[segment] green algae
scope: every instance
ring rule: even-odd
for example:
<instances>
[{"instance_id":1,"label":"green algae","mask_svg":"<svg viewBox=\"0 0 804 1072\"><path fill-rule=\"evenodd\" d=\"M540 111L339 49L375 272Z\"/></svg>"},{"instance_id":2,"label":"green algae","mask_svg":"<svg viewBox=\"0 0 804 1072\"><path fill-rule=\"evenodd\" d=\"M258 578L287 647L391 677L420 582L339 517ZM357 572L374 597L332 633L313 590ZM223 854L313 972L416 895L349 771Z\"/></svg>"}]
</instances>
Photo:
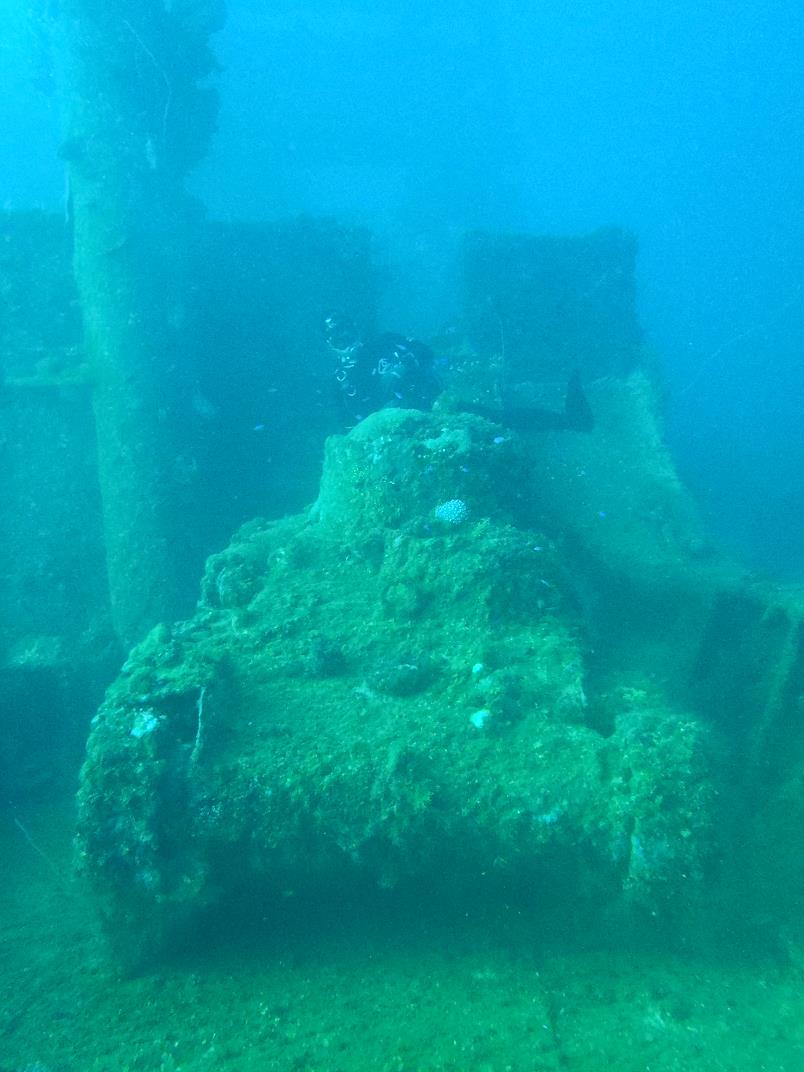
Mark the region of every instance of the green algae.
<instances>
[{"instance_id":1,"label":"green algae","mask_svg":"<svg viewBox=\"0 0 804 1072\"><path fill-rule=\"evenodd\" d=\"M207 564L197 616L171 630L159 628L133 652L94 722L80 788L80 862L98 897L113 944L126 960L156 951L212 904L225 904L246 884L269 906L284 891L368 881L389 890L412 880L468 891L481 873L500 871L511 884L612 909L624 901L657 913L689 900L718 844L713 807L717 778L705 723L671 702L647 678L639 689L611 676L599 688L589 679L588 647L558 542L517 522L528 483L527 457L518 443L479 418L389 410L372 415L348 436L329 440L319 500L307 514L274 523L251 522ZM466 505L466 518L456 525L438 520L437 505L456 498Z\"/></svg>"}]
</instances>

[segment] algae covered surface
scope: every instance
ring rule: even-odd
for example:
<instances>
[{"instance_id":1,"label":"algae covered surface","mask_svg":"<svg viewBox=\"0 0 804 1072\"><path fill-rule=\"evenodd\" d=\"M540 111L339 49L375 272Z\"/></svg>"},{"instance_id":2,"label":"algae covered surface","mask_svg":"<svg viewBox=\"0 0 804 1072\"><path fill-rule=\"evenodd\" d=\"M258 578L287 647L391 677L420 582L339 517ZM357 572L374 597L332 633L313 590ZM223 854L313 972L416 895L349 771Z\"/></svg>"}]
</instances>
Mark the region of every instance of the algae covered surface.
<instances>
[{"instance_id":1,"label":"algae covered surface","mask_svg":"<svg viewBox=\"0 0 804 1072\"><path fill-rule=\"evenodd\" d=\"M269 900L287 888L302 891L366 881L391 890L409 880L468 890L481 874L498 872L537 897L570 897L579 905L632 903L649 912L670 912L696 888L717 848L716 778L707 726L649 680L606 674L597 684L561 549L549 535L526 524L527 461L513 439L479 418L387 409L366 419L349 436L330 439L318 501L309 513L280 522L248 524L207 566L197 615L171 630L159 627L130 656L94 721L78 796L81 867L99 896L113 944L135 960L171 940L201 912L253 887Z\"/></svg>"},{"instance_id":2,"label":"algae covered surface","mask_svg":"<svg viewBox=\"0 0 804 1072\"><path fill-rule=\"evenodd\" d=\"M2 1072L126 1069L495 1070L795 1070L804 1057L797 809L803 767L793 744L800 679L800 617L794 603L771 602L722 563L701 558L683 489L668 473L657 441L625 470L597 459L597 487L617 509L613 537L592 520L581 437L528 444L492 421L444 411L383 410L327 443L319 496L310 510L281 520L248 522L206 565L195 615L157 628L130 653L92 723L76 806L17 812L2 830L9 878L2 895L5 934L0 1059ZM640 382L601 388L597 403L605 433L606 407L647 406ZM737 693L761 655L767 667L738 721ZM637 513L627 483L655 490L656 509ZM652 617L670 622L664 643ZM555 466L565 483L550 495Z\"/></svg>"},{"instance_id":3,"label":"algae covered surface","mask_svg":"<svg viewBox=\"0 0 804 1072\"><path fill-rule=\"evenodd\" d=\"M63 0L27 6L33 65L24 80L52 121L53 210L0 213L0 845L0 1072L403 1072L452 1069L473 1072L800 1072L804 1055L804 588L760 578L716 545L664 439L664 395L721 449L745 431L746 457L784 439L766 426L785 389L785 325L800 305L763 214L747 245L751 271L734 271L740 219L717 190L717 220L705 211L708 142L741 182L774 169L734 167L721 134L751 127L718 109L708 140L692 123L634 123L633 86L653 117L678 111L672 33L638 33L628 86L627 18L588 24L594 52L548 17L477 19L425 5L412 22L374 5L254 5L221 54L242 113L189 185L212 140L219 103L213 39L225 22L225 0ZM635 235L613 226L579 236L502 233L575 202L589 173L596 191L586 209L641 220L654 271L645 293L669 354L667 385L638 325ZM644 178L667 161L674 188L685 169L676 129L689 135L687 214L644 212ZM740 103L741 33L726 19L722 100ZM785 480L754 463L763 532ZM745 488L715 466L697 478L712 505ZM602 43L611 58L601 96L578 74ZM700 100L711 101L717 62L700 84L693 53L680 65ZM682 40L717 42L716 28L685 17ZM649 67L673 89L670 111L650 95ZM604 122L612 171L583 130ZM699 325L683 311L699 268ZM701 259L694 243L710 233L722 255ZM757 282L753 301L739 302L741 276ZM685 287L661 292L683 260ZM651 137L663 126L673 132L669 154ZM580 186L560 161L583 160ZM643 62L658 40L662 63Z\"/></svg>"}]
</instances>

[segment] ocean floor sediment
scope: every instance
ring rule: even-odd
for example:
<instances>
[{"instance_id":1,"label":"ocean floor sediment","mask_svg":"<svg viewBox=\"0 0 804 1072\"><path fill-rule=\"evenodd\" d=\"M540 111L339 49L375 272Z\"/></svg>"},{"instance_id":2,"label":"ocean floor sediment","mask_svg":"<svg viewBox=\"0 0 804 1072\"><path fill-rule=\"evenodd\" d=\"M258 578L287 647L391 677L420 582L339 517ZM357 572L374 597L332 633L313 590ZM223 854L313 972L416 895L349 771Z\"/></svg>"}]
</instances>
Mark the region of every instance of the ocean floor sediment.
<instances>
[{"instance_id":1,"label":"ocean floor sediment","mask_svg":"<svg viewBox=\"0 0 804 1072\"><path fill-rule=\"evenodd\" d=\"M218 932L133 975L122 975L98 931L96 916L83 886L72 877L73 801L5 816L0 829L0 851L7 864L0 893L3 939L0 979L0 1069L4 1072L125 1072L129 1070L249 1072L298 1069L337 1071L465 1070L519 1072L559 1069L586 1072L609 1066L623 1072L698 1070L709 1072L797 1072L804 1062L801 966L758 944L722 943L718 949L662 948L661 942L635 942L616 934L583 941L567 927L553 931L501 900L495 912L452 914L447 906L406 906L379 899L359 913L339 903L294 904L291 895L281 918L217 921Z\"/></svg>"}]
</instances>

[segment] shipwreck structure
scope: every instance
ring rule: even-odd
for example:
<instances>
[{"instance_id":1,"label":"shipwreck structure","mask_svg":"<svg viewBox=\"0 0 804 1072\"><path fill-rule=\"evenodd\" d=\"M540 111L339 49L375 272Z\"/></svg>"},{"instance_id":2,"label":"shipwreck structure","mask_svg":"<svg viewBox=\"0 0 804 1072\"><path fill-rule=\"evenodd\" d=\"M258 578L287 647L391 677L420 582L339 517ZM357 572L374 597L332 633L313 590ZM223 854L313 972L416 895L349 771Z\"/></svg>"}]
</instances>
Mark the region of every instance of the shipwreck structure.
<instances>
[{"instance_id":1,"label":"shipwreck structure","mask_svg":"<svg viewBox=\"0 0 804 1072\"><path fill-rule=\"evenodd\" d=\"M335 890L351 883L398 889L413 883L468 898L502 880L538 905L558 898L581 909L633 911L668 920L706 905L708 883L716 881L721 906L736 895L734 850L758 837L756 812L748 816L745 801L768 803L768 769L783 761L781 727L800 698L802 667L800 611L791 605L770 610L766 595L707 549L693 509L656 434L654 393L643 372L592 389L600 434L546 433L526 440L483 418L450 411L382 410L328 442L318 498L310 509L280 521L248 523L206 566L197 614L173 628L159 627L132 653L94 720L80 791L79 852L117 950L128 960L150 955L200 920L206 910L236 902L244 890L265 916L291 892ZM741 690L747 672L732 665L728 653L750 640L769 661L765 683L754 682L749 726ZM743 612L736 633L722 618L738 604ZM777 627L788 632L781 649L771 637Z\"/></svg>"},{"instance_id":2,"label":"shipwreck structure","mask_svg":"<svg viewBox=\"0 0 804 1072\"><path fill-rule=\"evenodd\" d=\"M673 920L705 910L711 892L739 918L773 918L780 934L796 935L804 877L804 600L798 591L761 583L713 549L662 442L659 392L643 352L634 305L634 240L616 229L574 238L469 235L464 252L464 331L439 341L445 392L431 413L390 409L371 415L347 435L336 434L324 391L332 376L317 331L322 310L346 306L368 330L375 324L378 281L367 233L325 221L221 225L202 221L184 191L184 176L207 142L216 102L202 83L212 64L207 42L222 14L213 2L62 0L64 157L69 173L70 226L40 215L4 216L0 276L9 313L0 326L0 406L4 414L0 570L9 596L0 619L0 709L5 729L0 778L29 789L24 757L51 727L72 724L83 745L82 705L108 681L117 653L130 652L92 722L79 787L78 856L116 950L130 963L157 952L210 911L247 900L266 916L295 891L425 886L467 902L480 889L516 889L525 900ZM594 433L514 431L504 423L504 407L561 406L567 376L580 367L597 423ZM489 418L463 413L461 402L480 403Z\"/></svg>"}]
</instances>

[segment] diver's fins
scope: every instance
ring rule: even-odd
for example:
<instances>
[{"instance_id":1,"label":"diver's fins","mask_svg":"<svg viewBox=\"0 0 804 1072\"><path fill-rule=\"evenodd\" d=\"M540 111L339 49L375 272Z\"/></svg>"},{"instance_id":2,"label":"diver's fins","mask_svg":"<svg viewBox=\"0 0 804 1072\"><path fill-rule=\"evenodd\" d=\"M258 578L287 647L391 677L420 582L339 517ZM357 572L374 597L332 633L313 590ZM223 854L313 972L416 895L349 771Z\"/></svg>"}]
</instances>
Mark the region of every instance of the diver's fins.
<instances>
[{"instance_id":1,"label":"diver's fins","mask_svg":"<svg viewBox=\"0 0 804 1072\"><path fill-rule=\"evenodd\" d=\"M564 427L569 430L585 432L590 432L594 429L595 421L594 416L581 384L580 374L576 369L569 378L565 400L564 411L565 423Z\"/></svg>"},{"instance_id":2,"label":"diver's fins","mask_svg":"<svg viewBox=\"0 0 804 1072\"><path fill-rule=\"evenodd\" d=\"M499 409L469 403L459 402L457 406L460 412L467 412L506 426L514 430L526 433L545 431L560 431L567 430L591 432L595 424L594 416L582 387L579 372L575 371L571 376L568 383L563 412L550 410L539 407L517 406L512 407L506 406Z\"/></svg>"}]
</instances>

